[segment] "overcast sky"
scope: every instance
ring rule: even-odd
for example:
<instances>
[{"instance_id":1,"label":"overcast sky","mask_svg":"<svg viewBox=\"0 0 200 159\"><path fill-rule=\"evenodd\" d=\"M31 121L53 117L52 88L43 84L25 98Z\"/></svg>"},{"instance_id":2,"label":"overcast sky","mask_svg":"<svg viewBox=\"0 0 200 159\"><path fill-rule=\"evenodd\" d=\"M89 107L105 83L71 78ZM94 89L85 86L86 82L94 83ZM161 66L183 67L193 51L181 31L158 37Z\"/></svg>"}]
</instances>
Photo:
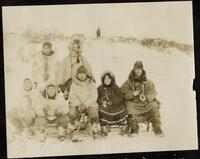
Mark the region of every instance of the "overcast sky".
<instances>
[{"instance_id":1,"label":"overcast sky","mask_svg":"<svg viewBox=\"0 0 200 159\"><path fill-rule=\"evenodd\" d=\"M7 32L12 32L17 30L20 28L25 28L30 27L38 30L42 30L46 29L50 31L56 30L71 35L75 33L82 33L88 36L95 36L95 32L98 26L100 26L104 36L109 36L118 35L139 37L137 38L146 37L158 37L165 38L169 40L174 40L185 43L193 44L193 35L192 12L192 2L159 2L154 3L142 3L106 4L74 5L65 5L43 6L37 6L3 7L3 29Z\"/></svg>"}]
</instances>

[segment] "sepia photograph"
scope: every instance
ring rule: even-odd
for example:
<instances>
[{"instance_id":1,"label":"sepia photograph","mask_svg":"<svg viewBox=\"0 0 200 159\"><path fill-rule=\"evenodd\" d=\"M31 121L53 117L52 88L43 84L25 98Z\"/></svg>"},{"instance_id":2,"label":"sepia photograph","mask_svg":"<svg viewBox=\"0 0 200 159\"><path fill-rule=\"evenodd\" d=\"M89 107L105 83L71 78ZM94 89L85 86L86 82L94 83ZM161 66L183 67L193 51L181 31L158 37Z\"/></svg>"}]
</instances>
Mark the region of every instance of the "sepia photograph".
<instances>
[{"instance_id":1,"label":"sepia photograph","mask_svg":"<svg viewBox=\"0 0 200 159\"><path fill-rule=\"evenodd\" d=\"M193 81L195 77L194 55L192 1L180 1L178 2L159 2L80 4L17 6L6 6L2 7L3 29L3 44L5 87L7 150L8 158L84 155L165 151L198 150L196 99L196 95L193 89Z\"/></svg>"}]
</instances>

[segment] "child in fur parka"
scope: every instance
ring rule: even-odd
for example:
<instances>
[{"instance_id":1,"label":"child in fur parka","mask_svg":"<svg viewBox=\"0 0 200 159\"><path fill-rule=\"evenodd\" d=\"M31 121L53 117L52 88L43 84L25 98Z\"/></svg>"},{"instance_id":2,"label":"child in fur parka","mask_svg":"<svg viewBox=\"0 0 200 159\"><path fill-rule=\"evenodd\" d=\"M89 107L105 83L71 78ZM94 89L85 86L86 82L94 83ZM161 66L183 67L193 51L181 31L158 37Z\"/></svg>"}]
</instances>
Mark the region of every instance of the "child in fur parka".
<instances>
[{"instance_id":1,"label":"child in fur parka","mask_svg":"<svg viewBox=\"0 0 200 159\"><path fill-rule=\"evenodd\" d=\"M101 79L102 83L98 88L98 99L97 101L99 105L99 111L100 123L104 132L106 136L107 135L108 129L107 128L112 125L119 125L121 129L121 133L125 133L126 121L126 110L123 97L123 93L122 93L120 88L119 87L116 83L114 75L111 71L106 71L108 72L104 72Z\"/></svg>"},{"instance_id":2,"label":"child in fur parka","mask_svg":"<svg viewBox=\"0 0 200 159\"><path fill-rule=\"evenodd\" d=\"M37 116L35 120L35 125L36 131L38 131L42 133L45 133L46 130L49 125L54 125L60 130L64 132L66 128L67 129L69 121L69 114L68 116L69 109L68 102L64 99L63 94L60 93L55 85L51 84L50 84L46 87L45 92L45 96L43 100L43 116L42 114ZM58 131L58 135L62 135L64 138L64 134L59 134L59 132Z\"/></svg>"}]
</instances>

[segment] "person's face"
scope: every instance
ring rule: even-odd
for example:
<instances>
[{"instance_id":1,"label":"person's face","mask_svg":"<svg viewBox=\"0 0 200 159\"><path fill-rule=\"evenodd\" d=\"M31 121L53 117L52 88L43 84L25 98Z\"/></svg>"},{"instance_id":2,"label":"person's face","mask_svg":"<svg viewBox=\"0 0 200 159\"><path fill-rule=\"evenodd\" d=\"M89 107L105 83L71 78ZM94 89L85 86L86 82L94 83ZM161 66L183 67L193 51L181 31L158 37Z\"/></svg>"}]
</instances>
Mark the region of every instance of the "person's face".
<instances>
[{"instance_id":1,"label":"person's face","mask_svg":"<svg viewBox=\"0 0 200 159\"><path fill-rule=\"evenodd\" d=\"M78 73L78 79L82 81L85 81L87 77L87 75L84 71L83 73Z\"/></svg>"},{"instance_id":2,"label":"person's face","mask_svg":"<svg viewBox=\"0 0 200 159\"><path fill-rule=\"evenodd\" d=\"M106 85L110 85L112 80L107 74L104 79L104 84Z\"/></svg>"},{"instance_id":3,"label":"person's face","mask_svg":"<svg viewBox=\"0 0 200 159\"><path fill-rule=\"evenodd\" d=\"M75 43L72 45L72 49L75 53L79 53L80 47L81 46L77 43Z\"/></svg>"},{"instance_id":4,"label":"person's face","mask_svg":"<svg viewBox=\"0 0 200 159\"><path fill-rule=\"evenodd\" d=\"M142 75L142 71L144 71L140 68L136 68L137 69L134 69L135 74L138 78L139 77Z\"/></svg>"},{"instance_id":5,"label":"person's face","mask_svg":"<svg viewBox=\"0 0 200 159\"><path fill-rule=\"evenodd\" d=\"M43 48L43 53L47 55L49 55L51 53L52 49L52 47L47 45L44 45Z\"/></svg>"},{"instance_id":6,"label":"person's face","mask_svg":"<svg viewBox=\"0 0 200 159\"><path fill-rule=\"evenodd\" d=\"M23 86L24 90L28 91L32 90L33 86L32 82L30 81L32 80L26 79L28 80L24 80Z\"/></svg>"},{"instance_id":7,"label":"person's face","mask_svg":"<svg viewBox=\"0 0 200 159\"><path fill-rule=\"evenodd\" d=\"M48 86L50 87L47 87L47 95L50 97L54 97L56 94L56 87L52 86Z\"/></svg>"}]
</instances>

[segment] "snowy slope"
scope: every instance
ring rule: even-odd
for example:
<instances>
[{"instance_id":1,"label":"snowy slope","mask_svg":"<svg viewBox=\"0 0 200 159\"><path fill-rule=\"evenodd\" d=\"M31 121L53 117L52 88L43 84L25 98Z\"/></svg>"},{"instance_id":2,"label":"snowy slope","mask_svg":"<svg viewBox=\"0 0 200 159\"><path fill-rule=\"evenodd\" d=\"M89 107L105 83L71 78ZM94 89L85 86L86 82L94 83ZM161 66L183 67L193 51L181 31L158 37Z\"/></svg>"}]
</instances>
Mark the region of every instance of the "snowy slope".
<instances>
[{"instance_id":1,"label":"snowy slope","mask_svg":"<svg viewBox=\"0 0 200 159\"><path fill-rule=\"evenodd\" d=\"M100 77L103 71L108 70L112 70L116 77L117 82L120 86L125 81L136 60L142 60L147 73L148 78L155 82L157 91L158 97L162 104L161 110L163 131L165 132L165 138L154 137L153 132L141 132L137 137L124 137L113 135L108 136L106 139L99 139L95 140L89 139L79 143L72 143L68 141L59 142L55 139L49 139L44 143L40 143L34 140L26 140L23 138L8 143L8 153L9 157L36 156L66 155L83 154L93 154L127 152L150 151L180 150L191 149L197 149L196 107L195 98L195 94L192 89L192 84L194 76L194 57L193 52L189 54L171 48L164 51L160 51L143 47L139 44L111 43L106 37L98 40L90 38L86 38L83 53L87 58L91 65L97 82L97 87L100 83ZM41 43L28 43L15 35L6 39L4 43L4 49L6 93L6 109L8 110L12 107L16 97L21 87L21 82L26 75L30 77L31 65L31 61L26 62L21 62L21 57L18 52L30 60L33 54L38 51L41 46ZM57 41L52 41L59 60L62 60L63 57L68 54L67 41L55 40ZM7 130L9 131L11 127L8 122Z\"/></svg>"}]
</instances>

